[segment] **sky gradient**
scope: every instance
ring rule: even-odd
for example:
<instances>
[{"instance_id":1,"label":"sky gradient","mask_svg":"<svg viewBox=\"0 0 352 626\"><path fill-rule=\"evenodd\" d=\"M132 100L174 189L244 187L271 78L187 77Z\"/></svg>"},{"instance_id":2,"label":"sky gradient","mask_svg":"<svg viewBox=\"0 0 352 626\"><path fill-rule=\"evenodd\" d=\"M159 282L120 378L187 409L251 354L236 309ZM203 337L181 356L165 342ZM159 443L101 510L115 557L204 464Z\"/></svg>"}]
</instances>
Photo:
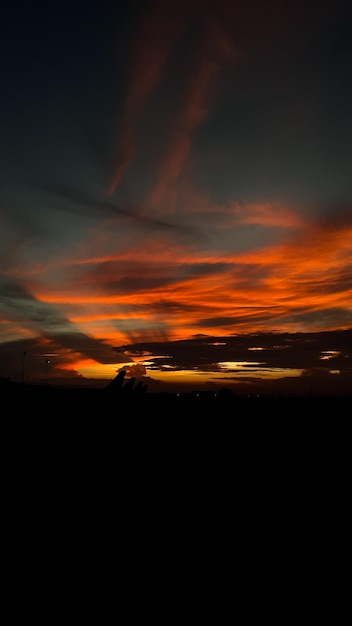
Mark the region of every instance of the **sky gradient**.
<instances>
[{"instance_id":1,"label":"sky gradient","mask_svg":"<svg viewBox=\"0 0 352 626\"><path fill-rule=\"evenodd\" d=\"M346 2L227 2L219 0L165 2L106 2L16 3L3 8L0 39L2 94L0 105L0 378L51 385L103 385L124 368L128 376L143 377L151 391L229 387L235 390L347 393L352 383L352 163L351 10Z\"/></svg>"}]
</instances>

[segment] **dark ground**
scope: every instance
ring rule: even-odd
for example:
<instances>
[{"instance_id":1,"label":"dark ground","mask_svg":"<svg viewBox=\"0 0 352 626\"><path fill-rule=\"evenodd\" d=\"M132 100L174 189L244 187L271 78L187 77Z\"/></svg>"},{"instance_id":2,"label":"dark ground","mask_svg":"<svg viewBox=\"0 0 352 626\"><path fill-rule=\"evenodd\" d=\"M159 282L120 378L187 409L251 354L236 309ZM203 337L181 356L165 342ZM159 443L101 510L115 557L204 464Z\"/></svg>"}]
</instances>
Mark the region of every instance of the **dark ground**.
<instances>
[{"instance_id":1,"label":"dark ground","mask_svg":"<svg viewBox=\"0 0 352 626\"><path fill-rule=\"evenodd\" d=\"M72 590L77 586L77 561L81 578L83 568L94 581L102 572L91 562L102 559L115 599L118 576L128 584L140 576L142 589L149 581L159 604L159 593L169 599L170 611L179 597L196 596L203 606L213 606L214 617L219 615L222 595L232 599L247 593L249 608L258 601L259 590L269 588L260 598L260 611L267 601L271 610L290 612L298 597L311 597L313 582L328 580L342 570L350 535L351 455L351 404L349 398L228 398L156 396L147 394L143 397L117 395L41 392L3 395L1 422L2 497L3 542L10 550L10 561L17 572L26 565L24 556L30 548L27 580L36 564L40 545L43 576L61 562L64 586L67 577L72 578ZM348 581L348 575L338 582L340 591ZM284 610L277 602L288 596ZM19 545L19 556L12 556Z\"/></svg>"},{"instance_id":2,"label":"dark ground","mask_svg":"<svg viewBox=\"0 0 352 626\"><path fill-rule=\"evenodd\" d=\"M327 466L330 462L342 468L350 465L351 425L351 399L330 397L281 398L185 395L178 397L170 394L112 395L96 392L56 391L41 389L24 393L13 393L3 396L1 424L1 452L3 465L9 468L22 467L24 472L37 468L54 468L58 466L118 466L124 473L129 466L132 472L143 468L146 472L155 464L161 468L172 471L178 466L191 469L196 465L209 465L220 466L228 464L260 466L274 463L297 468L304 464Z\"/></svg>"}]
</instances>

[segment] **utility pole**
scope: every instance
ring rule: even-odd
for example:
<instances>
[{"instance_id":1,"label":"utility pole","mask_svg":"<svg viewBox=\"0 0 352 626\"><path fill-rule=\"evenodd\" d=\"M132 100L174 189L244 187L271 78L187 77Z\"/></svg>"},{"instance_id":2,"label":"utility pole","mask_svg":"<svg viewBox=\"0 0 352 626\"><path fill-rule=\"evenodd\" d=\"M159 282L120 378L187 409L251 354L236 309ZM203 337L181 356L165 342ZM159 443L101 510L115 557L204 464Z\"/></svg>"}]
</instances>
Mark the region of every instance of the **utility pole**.
<instances>
[{"instance_id":1,"label":"utility pole","mask_svg":"<svg viewBox=\"0 0 352 626\"><path fill-rule=\"evenodd\" d=\"M23 354L23 358L22 373L22 382L24 386L25 380L25 367L26 357L26 353L24 350Z\"/></svg>"},{"instance_id":2,"label":"utility pole","mask_svg":"<svg viewBox=\"0 0 352 626\"><path fill-rule=\"evenodd\" d=\"M48 384L48 365L50 364L50 360L48 358L46 361L46 372L45 385L47 388Z\"/></svg>"}]
</instances>

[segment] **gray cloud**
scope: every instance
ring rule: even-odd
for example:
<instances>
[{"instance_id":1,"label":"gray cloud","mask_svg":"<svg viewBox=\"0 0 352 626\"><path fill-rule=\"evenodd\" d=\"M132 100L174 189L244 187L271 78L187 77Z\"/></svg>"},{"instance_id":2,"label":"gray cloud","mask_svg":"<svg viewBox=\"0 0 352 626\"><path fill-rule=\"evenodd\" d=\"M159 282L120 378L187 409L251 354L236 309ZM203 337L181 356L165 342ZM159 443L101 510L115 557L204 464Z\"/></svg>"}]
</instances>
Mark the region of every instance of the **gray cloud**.
<instances>
[{"instance_id":1,"label":"gray cloud","mask_svg":"<svg viewBox=\"0 0 352 626\"><path fill-rule=\"evenodd\" d=\"M317 368L328 371L333 367L352 370L352 330L310 333L263 333L220 337L202 336L197 338L180 341L148 342L116 347L116 352L128 350L131 355L147 354L146 358L153 363L157 368L165 365L181 369L195 368L208 370L217 369L219 362L247 362L255 364L260 360L260 365L254 365L258 370L265 369L269 367L280 368L302 369ZM322 361L321 357L323 353L329 351L334 351L341 353L330 360Z\"/></svg>"},{"instance_id":2,"label":"gray cloud","mask_svg":"<svg viewBox=\"0 0 352 626\"><path fill-rule=\"evenodd\" d=\"M57 208L62 211L96 219L109 218L114 218L119 219L143 230L155 232L160 231L173 234L183 238L189 238L192 242L194 239L203 241L205 236L200 229L192 226L177 223L152 217L133 207L124 207L119 205L112 199L106 198L93 197L90 193L70 188L63 185L46 185L42 184L37 187L47 193L51 194L57 198Z\"/></svg>"}]
</instances>

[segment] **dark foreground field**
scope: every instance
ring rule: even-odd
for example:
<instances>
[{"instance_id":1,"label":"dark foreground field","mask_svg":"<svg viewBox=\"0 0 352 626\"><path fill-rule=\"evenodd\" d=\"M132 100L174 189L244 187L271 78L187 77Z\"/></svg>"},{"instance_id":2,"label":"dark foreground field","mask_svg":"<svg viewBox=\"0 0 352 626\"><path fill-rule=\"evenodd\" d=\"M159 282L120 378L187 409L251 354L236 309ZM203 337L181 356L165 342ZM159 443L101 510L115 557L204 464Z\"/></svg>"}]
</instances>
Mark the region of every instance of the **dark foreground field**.
<instances>
[{"instance_id":1,"label":"dark foreground field","mask_svg":"<svg viewBox=\"0 0 352 626\"><path fill-rule=\"evenodd\" d=\"M219 579L221 592L233 597L233 588L259 575L260 587L275 570L275 595L280 584L280 596L288 590L287 575L294 578L289 588L294 590L306 579L307 593L311 594L312 568L325 573L327 560L332 555L344 555L350 531L351 453L351 413L348 399L324 398L215 398L159 396L128 397L93 394L57 394L44 392L7 397L2 406L1 429L2 480L2 511L8 527L3 539L12 547L21 544L21 550L34 549L30 564L36 562L38 544L51 565L64 557L65 577L76 571L70 572L73 555L78 555L80 566L91 572L92 553L105 556L113 584L116 571L127 581L136 574L149 581L156 567L166 591L186 586L194 593L195 578L214 589ZM178 570L183 578L170 586L170 580Z\"/></svg>"},{"instance_id":2,"label":"dark foreground field","mask_svg":"<svg viewBox=\"0 0 352 626\"><path fill-rule=\"evenodd\" d=\"M276 462L283 465L290 463L299 470L303 464L326 463L330 460L337 465L350 464L351 426L351 407L349 398L285 397L278 398L272 397L198 396L194 394L179 396L168 394L122 395L110 395L99 392L60 392L41 390L33 392L9 394L3 398L1 424L1 452L3 464L9 467L22 466L24 471L36 468L107 466L119 466L122 472L148 471L153 465L158 464L161 472L177 467L192 468L197 464L237 464L239 468L244 465Z\"/></svg>"},{"instance_id":3,"label":"dark foreground field","mask_svg":"<svg viewBox=\"0 0 352 626\"><path fill-rule=\"evenodd\" d=\"M128 599L128 611L153 611L165 621L165 614L199 616L199 606L216 622L227 620L229 612L239 614L238 599L247 612L265 611L282 621L288 615L308 614L316 616L317 604L326 611L326 594L336 617L336 599L331 596L332 580L337 580L338 592L349 598L348 577L345 573L350 539L351 445L351 405L347 398L266 398L142 396L41 392L8 395L2 402L1 425L3 547L10 553L4 572L19 597L17 577L24 574L26 586L34 580L41 598L57 590L51 606L56 610L57 594L75 594L80 586L86 603L91 588L100 606L100 595L95 595L99 579L113 600Z\"/></svg>"}]
</instances>

